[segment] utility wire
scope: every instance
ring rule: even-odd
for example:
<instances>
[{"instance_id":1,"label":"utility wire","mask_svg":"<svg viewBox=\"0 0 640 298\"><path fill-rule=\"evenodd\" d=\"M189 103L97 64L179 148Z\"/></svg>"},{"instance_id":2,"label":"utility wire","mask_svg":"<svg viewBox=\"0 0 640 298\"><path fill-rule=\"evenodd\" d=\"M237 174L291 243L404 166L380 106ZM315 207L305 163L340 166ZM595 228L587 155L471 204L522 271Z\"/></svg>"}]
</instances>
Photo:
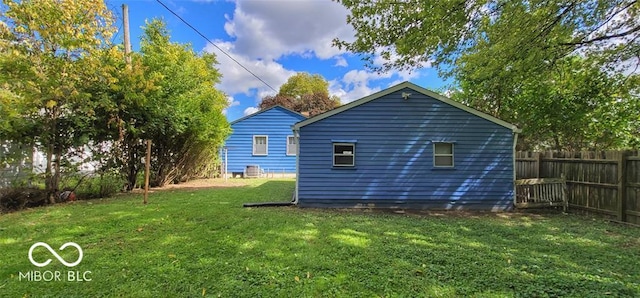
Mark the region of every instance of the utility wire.
<instances>
[{"instance_id":1,"label":"utility wire","mask_svg":"<svg viewBox=\"0 0 640 298\"><path fill-rule=\"evenodd\" d=\"M122 25L123 27L122 23L121 23L117 31L112 38L111 44L112 43L114 42L116 38L119 34L122 29Z\"/></svg>"},{"instance_id":2,"label":"utility wire","mask_svg":"<svg viewBox=\"0 0 640 298\"><path fill-rule=\"evenodd\" d=\"M185 24L193 30L207 41L216 48L245 70L272 90L277 93L278 91L276 90L270 85L238 61L229 54L215 44L198 30L186 21L162 2L159 0L155 0L160 4L166 9L179 19Z\"/></svg>"}]
</instances>

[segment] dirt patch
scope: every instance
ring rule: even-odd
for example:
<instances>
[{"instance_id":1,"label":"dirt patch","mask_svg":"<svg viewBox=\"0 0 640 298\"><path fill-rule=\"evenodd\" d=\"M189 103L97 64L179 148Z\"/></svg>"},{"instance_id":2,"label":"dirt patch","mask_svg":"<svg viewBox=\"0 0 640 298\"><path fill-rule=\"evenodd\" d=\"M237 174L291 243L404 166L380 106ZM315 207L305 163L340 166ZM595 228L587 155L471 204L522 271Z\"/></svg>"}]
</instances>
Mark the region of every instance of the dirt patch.
<instances>
[{"instance_id":1,"label":"dirt patch","mask_svg":"<svg viewBox=\"0 0 640 298\"><path fill-rule=\"evenodd\" d=\"M243 179L228 179L226 182L224 179L217 178L213 179L199 179L186 182L178 184L170 184L163 187L159 187L151 188L150 192L160 191L187 190L193 190L206 189L219 188L240 187L245 186L249 184L247 180ZM142 189L135 189L131 192L140 193L145 191Z\"/></svg>"}]
</instances>

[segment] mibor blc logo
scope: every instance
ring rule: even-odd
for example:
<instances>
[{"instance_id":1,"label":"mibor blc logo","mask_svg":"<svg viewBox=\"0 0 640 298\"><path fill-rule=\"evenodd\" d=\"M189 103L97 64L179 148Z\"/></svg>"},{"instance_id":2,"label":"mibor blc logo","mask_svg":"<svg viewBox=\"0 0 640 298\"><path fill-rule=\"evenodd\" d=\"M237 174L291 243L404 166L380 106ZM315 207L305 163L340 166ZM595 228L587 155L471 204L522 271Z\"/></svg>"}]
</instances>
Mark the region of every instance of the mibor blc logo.
<instances>
[{"instance_id":1,"label":"mibor blc logo","mask_svg":"<svg viewBox=\"0 0 640 298\"><path fill-rule=\"evenodd\" d=\"M86 271L82 272L78 271L46 271L32 270L34 271L19 272L19 280L52 282L53 281L69 281L76 282L91 281L90 275L92 271ZM35 260L33 256L33 251L42 246L45 249L63 265L67 267L74 267L81 263L84 255L81 246L74 242L68 242L59 247L59 252L69 247L72 247L76 249L78 253L78 259L72 262L68 262L57 253L49 244L42 242L37 242L31 246L28 252L28 259L33 265L41 268L47 266L52 262L51 258L47 259L42 262Z\"/></svg>"},{"instance_id":2,"label":"mibor blc logo","mask_svg":"<svg viewBox=\"0 0 640 298\"><path fill-rule=\"evenodd\" d=\"M71 263L66 262L63 258L52 249L47 243L41 242L37 242L30 247L28 255L30 262L34 265L38 267L43 267L48 265L52 260L48 258L45 262L41 263L38 262L33 259L33 253L34 249L41 246L45 248L59 261L66 267L73 267L79 264L82 260L83 256L83 252L81 247L76 243L72 242L68 242L62 245L59 249L61 251L70 246L76 248L79 254L78 258L75 262Z\"/></svg>"}]
</instances>

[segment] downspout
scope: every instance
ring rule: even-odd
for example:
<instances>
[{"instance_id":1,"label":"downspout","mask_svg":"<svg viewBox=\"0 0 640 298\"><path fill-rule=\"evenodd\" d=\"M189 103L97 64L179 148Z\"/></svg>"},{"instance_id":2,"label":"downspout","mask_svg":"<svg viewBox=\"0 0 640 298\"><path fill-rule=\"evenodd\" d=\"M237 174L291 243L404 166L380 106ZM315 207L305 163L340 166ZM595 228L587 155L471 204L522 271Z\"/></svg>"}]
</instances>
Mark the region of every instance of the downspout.
<instances>
[{"instance_id":1,"label":"downspout","mask_svg":"<svg viewBox=\"0 0 640 298\"><path fill-rule=\"evenodd\" d=\"M294 137L294 138L296 142L296 175L295 188L292 200L292 204L296 205L298 204L298 200L299 178L299 167L300 149L299 134L299 130L294 127L293 129Z\"/></svg>"},{"instance_id":2,"label":"downspout","mask_svg":"<svg viewBox=\"0 0 640 298\"><path fill-rule=\"evenodd\" d=\"M518 136L518 131L514 129L513 134L513 150L512 154L513 164L513 204L514 207L516 203L516 195L517 195L515 182L517 178L516 172L517 168L516 163L516 148Z\"/></svg>"}]
</instances>

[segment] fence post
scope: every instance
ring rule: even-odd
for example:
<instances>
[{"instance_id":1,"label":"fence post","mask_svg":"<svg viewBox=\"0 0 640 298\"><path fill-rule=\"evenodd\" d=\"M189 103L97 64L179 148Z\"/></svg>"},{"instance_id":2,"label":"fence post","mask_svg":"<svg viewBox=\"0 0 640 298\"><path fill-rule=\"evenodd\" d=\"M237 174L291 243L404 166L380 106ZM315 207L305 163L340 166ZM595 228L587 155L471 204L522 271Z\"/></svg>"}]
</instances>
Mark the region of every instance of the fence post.
<instances>
[{"instance_id":1,"label":"fence post","mask_svg":"<svg viewBox=\"0 0 640 298\"><path fill-rule=\"evenodd\" d=\"M622 222L626 221L626 167L627 157L629 153L628 151L623 151L619 153L617 164L617 185L618 201L617 212L618 210L617 219Z\"/></svg>"},{"instance_id":2,"label":"fence post","mask_svg":"<svg viewBox=\"0 0 640 298\"><path fill-rule=\"evenodd\" d=\"M543 152L537 152L536 155L536 178L541 178L542 158Z\"/></svg>"}]
</instances>

